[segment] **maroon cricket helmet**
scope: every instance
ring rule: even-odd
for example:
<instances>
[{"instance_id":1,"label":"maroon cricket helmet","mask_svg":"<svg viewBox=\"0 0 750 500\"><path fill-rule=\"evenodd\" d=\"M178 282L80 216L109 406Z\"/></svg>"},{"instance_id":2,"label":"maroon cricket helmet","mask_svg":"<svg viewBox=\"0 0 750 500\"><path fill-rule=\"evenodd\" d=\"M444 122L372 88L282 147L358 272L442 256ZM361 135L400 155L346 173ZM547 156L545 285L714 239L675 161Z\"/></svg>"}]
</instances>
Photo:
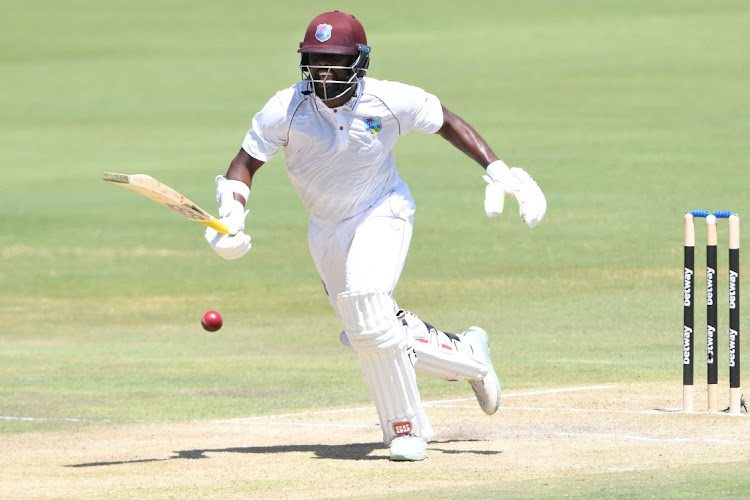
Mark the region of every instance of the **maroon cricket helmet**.
<instances>
[{"instance_id":1,"label":"maroon cricket helmet","mask_svg":"<svg viewBox=\"0 0 750 500\"><path fill-rule=\"evenodd\" d=\"M362 24L352 15L337 10L318 15L310 23L307 28L304 39L300 44L299 53L317 53L357 55L361 52L370 53L370 48L367 44L367 38Z\"/></svg>"}]
</instances>

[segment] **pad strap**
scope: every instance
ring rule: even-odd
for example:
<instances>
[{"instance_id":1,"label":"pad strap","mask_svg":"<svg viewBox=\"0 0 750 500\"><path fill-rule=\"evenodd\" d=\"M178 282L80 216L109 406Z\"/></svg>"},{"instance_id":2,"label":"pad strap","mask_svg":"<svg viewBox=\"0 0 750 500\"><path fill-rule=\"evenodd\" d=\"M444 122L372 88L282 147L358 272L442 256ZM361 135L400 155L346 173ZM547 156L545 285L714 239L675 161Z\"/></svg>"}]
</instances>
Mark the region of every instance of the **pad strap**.
<instances>
[{"instance_id":1,"label":"pad strap","mask_svg":"<svg viewBox=\"0 0 750 500\"><path fill-rule=\"evenodd\" d=\"M483 379L488 372L488 365L477 359L474 355L472 346L460 336L440 331L411 313L401 310L398 314L398 318L406 328L408 345L416 353L411 358L415 370L448 381L455 381L464 380L475 381Z\"/></svg>"}]
</instances>

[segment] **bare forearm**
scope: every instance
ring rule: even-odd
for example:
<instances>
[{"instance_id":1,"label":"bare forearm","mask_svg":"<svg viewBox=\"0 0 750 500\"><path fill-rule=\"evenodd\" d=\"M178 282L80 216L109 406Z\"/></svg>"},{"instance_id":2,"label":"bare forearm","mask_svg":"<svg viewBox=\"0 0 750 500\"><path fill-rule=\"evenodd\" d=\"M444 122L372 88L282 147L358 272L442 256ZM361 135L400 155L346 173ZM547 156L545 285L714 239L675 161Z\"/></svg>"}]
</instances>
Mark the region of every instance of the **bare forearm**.
<instances>
[{"instance_id":1,"label":"bare forearm","mask_svg":"<svg viewBox=\"0 0 750 500\"><path fill-rule=\"evenodd\" d=\"M498 160L497 156L486 142L474 128L461 118L444 107L443 106L444 123L438 133L440 135L458 149L485 168L494 161Z\"/></svg>"},{"instance_id":2,"label":"bare forearm","mask_svg":"<svg viewBox=\"0 0 750 500\"><path fill-rule=\"evenodd\" d=\"M243 182L251 188L252 180L252 175L247 166L247 162L243 159L241 154L239 154L232 160L225 176L229 179L237 180Z\"/></svg>"}]
</instances>

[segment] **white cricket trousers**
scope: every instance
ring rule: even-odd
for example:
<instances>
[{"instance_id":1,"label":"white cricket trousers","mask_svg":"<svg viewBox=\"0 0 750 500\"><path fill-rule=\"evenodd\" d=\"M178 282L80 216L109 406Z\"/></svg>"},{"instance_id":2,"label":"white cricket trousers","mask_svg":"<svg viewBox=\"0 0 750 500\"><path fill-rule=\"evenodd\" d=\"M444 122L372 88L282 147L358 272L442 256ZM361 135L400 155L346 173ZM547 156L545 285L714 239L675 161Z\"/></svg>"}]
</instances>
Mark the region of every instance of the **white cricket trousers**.
<instances>
[{"instance_id":1,"label":"white cricket trousers","mask_svg":"<svg viewBox=\"0 0 750 500\"><path fill-rule=\"evenodd\" d=\"M329 223L311 218L308 231L309 250L333 308L340 317L336 301L338 294L347 291L378 289L392 294L397 284L404 266L412 236L415 207L413 199L405 183L401 181L395 190L381 198L367 211L350 219Z\"/></svg>"}]
</instances>

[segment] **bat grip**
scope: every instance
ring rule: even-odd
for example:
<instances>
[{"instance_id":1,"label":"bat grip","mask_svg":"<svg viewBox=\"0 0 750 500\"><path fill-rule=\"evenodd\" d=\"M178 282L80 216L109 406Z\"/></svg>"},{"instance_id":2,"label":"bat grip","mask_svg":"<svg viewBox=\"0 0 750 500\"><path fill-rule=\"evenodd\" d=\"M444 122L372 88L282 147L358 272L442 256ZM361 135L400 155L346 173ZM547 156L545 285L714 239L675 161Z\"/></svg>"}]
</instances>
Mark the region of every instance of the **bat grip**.
<instances>
[{"instance_id":1,"label":"bat grip","mask_svg":"<svg viewBox=\"0 0 750 500\"><path fill-rule=\"evenodd\" d=\"M215 230L221 234L228 234L228 227L217 219L213 219L210 221L197 221L202 224Z\"/></svg>"}]
</instances>

